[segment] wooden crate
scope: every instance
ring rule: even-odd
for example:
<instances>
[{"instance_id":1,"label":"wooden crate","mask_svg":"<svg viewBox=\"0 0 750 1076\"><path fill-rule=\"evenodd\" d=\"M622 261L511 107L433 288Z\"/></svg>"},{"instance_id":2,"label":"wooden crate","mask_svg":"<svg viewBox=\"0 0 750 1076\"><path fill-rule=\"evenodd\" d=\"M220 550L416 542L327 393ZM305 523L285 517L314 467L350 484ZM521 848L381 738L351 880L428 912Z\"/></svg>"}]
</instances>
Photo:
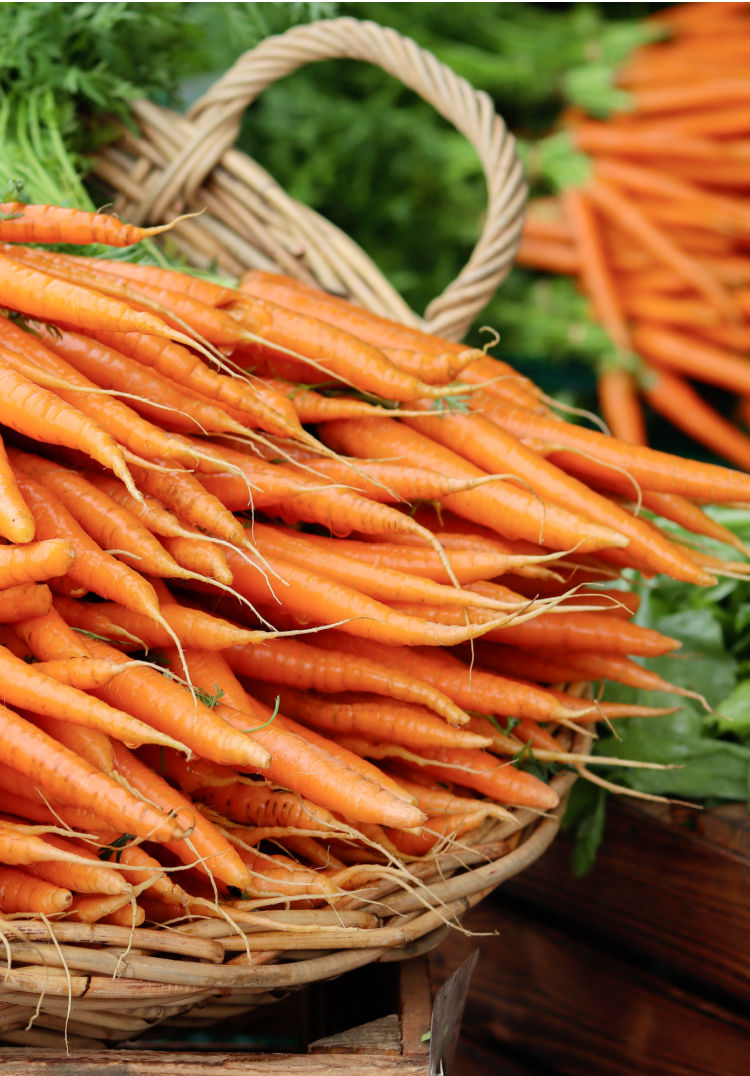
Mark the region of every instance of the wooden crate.
<instances>
[{"instance_id":1,"label":"wooden crate","mask_svg":"<svg viewBox=\"0 0 750 1076\"><path fill-rule=\"evenodd\" d=\"M210 1010L185 1021L184 1026L157 1027L136 1042L115 1049L66 1053L58 1048L0 1047L0 1063L4 1076L40 1076L54 1072L64 1076L193 1076L198 1072L203 1076L321 1076L355 1076L365 1072L374 1076L427 1076L429 1069L429 1044L423 1037L430 1027L432 1000L427 956L402 962L370 965L328 983L318 983L289 997L218 1025L212 1025Z\"/></svg>"},{"instance_id":2,"label":"wooden crate","mask_svg":"<svg viewBox=\"0 0 750 1076\"><path fill-rule=\"evenodd\" d=\"M492 937L449 936L433 955L434 979L439 983L479 944L480 954L463 1023L461 1050L454 1076L730 1076L745 1076L750 1070L750 814L743 803L699 812L619 801L609 807L605 840L592 873L580 880L570 875L570 841L563 834L538 862L497 891L463 920L465 927Z\"/></svg>"}]
</instances>

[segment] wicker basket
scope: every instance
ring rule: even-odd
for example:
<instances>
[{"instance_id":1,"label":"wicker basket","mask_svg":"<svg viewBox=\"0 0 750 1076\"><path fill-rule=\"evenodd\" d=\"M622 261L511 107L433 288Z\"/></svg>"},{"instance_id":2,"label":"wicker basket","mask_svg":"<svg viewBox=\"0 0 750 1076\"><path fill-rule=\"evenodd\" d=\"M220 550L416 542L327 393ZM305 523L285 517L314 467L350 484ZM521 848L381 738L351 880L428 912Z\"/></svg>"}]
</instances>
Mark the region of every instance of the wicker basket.
<instances>
[{"instance_id":1,"label":"wicker basket","mask_svg":"<svg viewBox=\"0 0 750 1076\"><path fill-rule=\"evenodd\" d=\"M408 324L421 326L459 340L508 272L519 242L526 191L514 145L492 103L411 41L375 24L343 18L292 29L245 54L184 117L143 101L133 109L141 134L128 133L96 161L95 172L116 196L115 211L131 222L160 221L187 209L204 209L202 216L180 224L169 236L196 264L213 262L232 275L251 267L276 268ZM410 866L414 884L406 890L389 876L350 896L338 908L304 911L278 908L242 918L237 930L218 918L149 929L16 919L2 926L13 955L12 967L3 975L0 1036L6 1043L46 1046L61 1043L64 1028L71 1048L128 1040L158 1023L200 1007L202 1023L270 1002L294 989L372 962L401 960L432 949L465 912L503 882L536 861L554 839L574 774L561 772L552 781L561 798L561 808L544 818L526 808L514 811L512 821L490 821L462 839L460 847ZM233 148L243 111L265 86L305 63L332 57L358 58L377 64L417 91L457 126L476 147L487 176L488 204L483 233L465 269L420 318L411 311L352 240L308 208L292 200L261 167ZM562 730L561 749L583 749L588 738Z\"/></svg>"}]
</instances>

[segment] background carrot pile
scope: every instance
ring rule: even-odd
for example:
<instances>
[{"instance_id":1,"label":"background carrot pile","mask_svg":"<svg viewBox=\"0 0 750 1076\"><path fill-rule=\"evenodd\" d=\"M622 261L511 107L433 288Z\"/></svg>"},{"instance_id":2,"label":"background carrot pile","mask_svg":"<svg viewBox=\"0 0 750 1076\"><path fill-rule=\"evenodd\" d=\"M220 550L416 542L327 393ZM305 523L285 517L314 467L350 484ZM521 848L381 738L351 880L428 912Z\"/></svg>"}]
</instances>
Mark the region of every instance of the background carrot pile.
<instances>
[{"instance_id":1,"label":"background carrot pile","mask_svg":"<svg viewBox=\"0 0 750 1076\"><path fill-rule=\"evenodd\" d=\"M250 271L236 289L171 270L53 252L38 243L131 244L154 232L75 210L7 204L0 207L0 377L2 452L0 482L0 671L0 910L124 924L232 914L282 901L340 904L389 869L409 883L413 862L436 854L514 806L545 813L558 805L548 777L557 765L585 768L589 756L569 751L570 735L603 719L665 712L587 699L554 685L603 679L672 691L633 658L670 653L677 643L632 621L637 605L621 574L625 568L708 586L721 574L744 571L728 547L738 541L701 510L708 502L750 503L750 476L635 446L560 420L536 386L501 361L390 322L278 275ZM710 557L638 514L640 506L728 544L727 562Z\"/></svg>"},{"instance_id":2,"label":"background carrot pile","mask_svg":"<svg viewBox=\"0 0 750 1076\"><path fill-rule=\"evenodd\" d=\"M750 22L746 3L688 4L670 7L647 20L664 38L639 47L612 75L610 85L592 84L592 69L570 80L581 105L564 114L560 131L531 151L541 170L559 193L531 202L518 264L574 276L590 301L593 315L608 333L611 349L597 371L601 412L615 436L634 443L646 444L643 401L657 414L720 457L746 470L750 469L750 368L746 358L750 341L750 217L748 210L750 131ZM736 403L732 420L719 412L707 398L706 385L730 392ZM613 109L602 119L601 107Z\"/></svg>"}]
</instances>

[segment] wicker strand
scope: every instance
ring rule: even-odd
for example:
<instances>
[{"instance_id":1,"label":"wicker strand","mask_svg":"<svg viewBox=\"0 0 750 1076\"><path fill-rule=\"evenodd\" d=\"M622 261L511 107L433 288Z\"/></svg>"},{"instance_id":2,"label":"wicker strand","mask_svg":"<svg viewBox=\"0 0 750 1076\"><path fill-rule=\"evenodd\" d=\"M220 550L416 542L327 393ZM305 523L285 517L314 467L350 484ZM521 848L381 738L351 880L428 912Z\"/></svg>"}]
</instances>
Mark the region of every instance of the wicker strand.
<instances>
[{"instance_id":1,"label":"wicker strand","mask_svg":"<svg viewBox=\"0 0 750 1076\"><path fill-rule=\"evenodd\" d=\"M459 341L511 268L519 244L527 191L514 140L486 94L478 91L410 39L376 23L345 17L298 26L251 49L191 107L187 116L177 116L148 102L135 102L133 110L143 137L123 140L131 156L131 168L124 167L122 146L104 151L95 167L101 178L127 198L115 207L132 221L160 221L186 208L207 208L206 221L191 222L193 230L209 232L209 219L222 221L236 231L241 242L227 260L221 247L216 251L218 264L230 272L268 263L382 314ZM305 64L337 57L362 60L380 67L420 95L460 131L475 148L487 179L487 204L482 233L467 264L443 293L431 302L422 320L410 309L364 252L347 236L309 208L289 197L269 173L234 148L244 111L269 85Z\"/></svg>"}]
</instances>

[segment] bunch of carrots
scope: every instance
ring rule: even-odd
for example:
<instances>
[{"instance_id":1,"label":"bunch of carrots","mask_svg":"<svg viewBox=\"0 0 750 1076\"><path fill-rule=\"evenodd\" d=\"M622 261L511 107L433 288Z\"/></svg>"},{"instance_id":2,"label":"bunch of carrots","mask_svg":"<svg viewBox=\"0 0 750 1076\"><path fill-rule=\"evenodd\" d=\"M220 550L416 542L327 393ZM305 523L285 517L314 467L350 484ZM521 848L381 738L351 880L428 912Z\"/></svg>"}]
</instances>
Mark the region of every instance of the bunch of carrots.
<instances>
[{"instance_id":1,"label":"bunch of carrots","mask_svg":"<svg viewBox=\"0 0 750 1076\"><path fill-rule=\"evenodd\" d=\"M701 509L708 502L750 503L750 476L631 445L562 420L536 386L497 358L385 320L281 275L250 270L235 289L171 269L49 250L51 244L131 245L168 227L144 229L76 210L14 203L0 206L0 445L0 678L0 911L129 925L244 912L280 903L343 904L389 869L409 884L414 867L519 806L543 815L559 804L554 787L525 763L575 767L592 778L589 755L569 750L572 736L603 719L665 712L582 697L560 685L608 680L680 693L633 659L675 650L674 640L632 622L637 605L621 574L626 568L707 585L746 566L716 559L661 529L659 517L746 551Z\"/></svg>"},{"instance_id":2,"label":"bunch of carrots","mask_svg":"<svg viewBox=\"0 0 750 1076\"><path fill-rule=\"evenodd\" d=\"M750 211L746 202L750 183L750 20L746 3L689 3L668 8L649 19L664 38L639 47L611 77L612 113L596 120L596 93L587 108L570 108L563 118L562 128L534 151L559 194L531 202L518 262L535 269L574 276L590 302L592 315L606 331L612 347L597 371L600 410L614 436L635 444L646 444L643 404L720 457L750 471L750 366L746 360L750 344ZM730 392L735 402L735 416L726 418L706 399L705 384Z\"/></svg>"}]
</instances>

